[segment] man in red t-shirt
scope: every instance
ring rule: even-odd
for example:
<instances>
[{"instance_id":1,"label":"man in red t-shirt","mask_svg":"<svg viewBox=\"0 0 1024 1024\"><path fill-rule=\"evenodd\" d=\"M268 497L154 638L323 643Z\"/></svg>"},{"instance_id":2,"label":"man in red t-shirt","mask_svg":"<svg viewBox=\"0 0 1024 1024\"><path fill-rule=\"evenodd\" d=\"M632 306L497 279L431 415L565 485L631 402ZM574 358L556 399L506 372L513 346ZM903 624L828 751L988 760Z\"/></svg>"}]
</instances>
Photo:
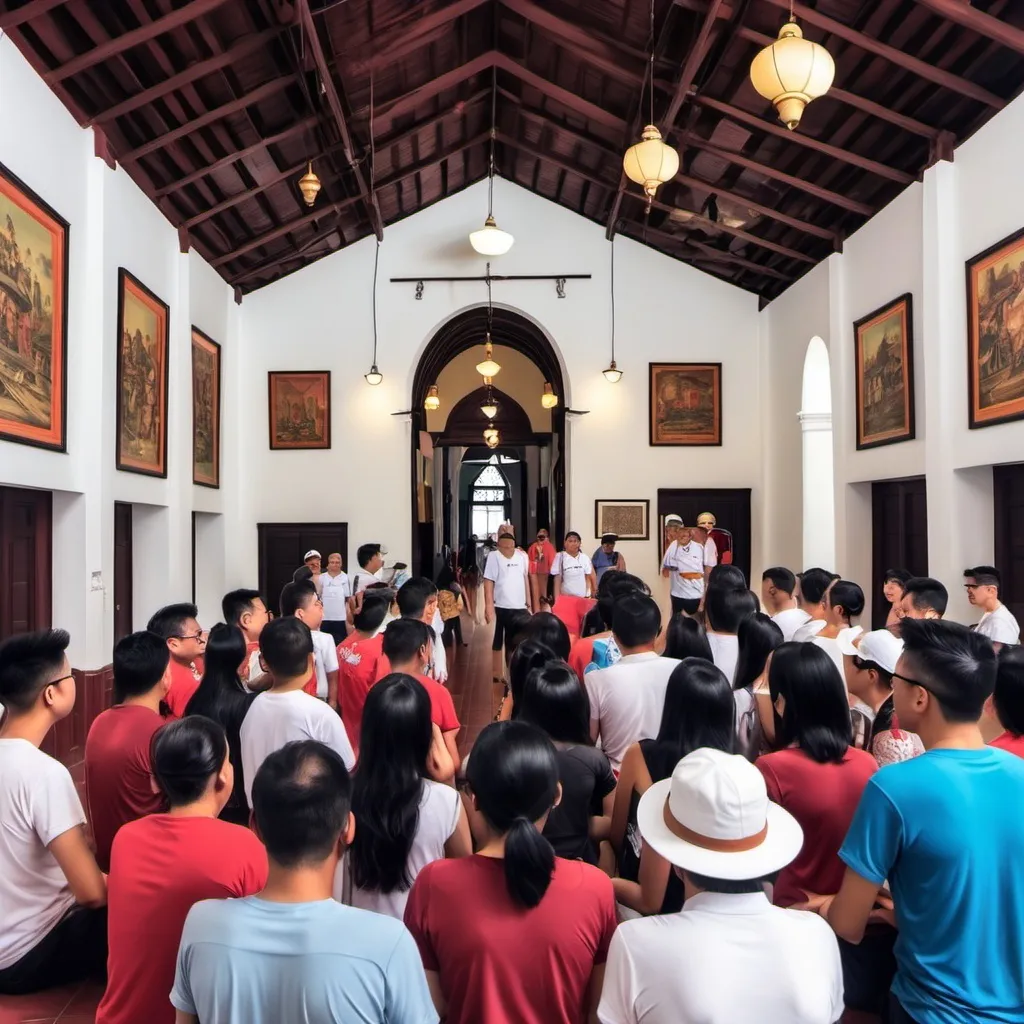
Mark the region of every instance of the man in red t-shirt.
<instances>
[{"instance_id":1,"label":"man in red t-shirt","mask_svg":"<svg viewBox=\"0 0 1024 1024\"><path fill-rule=\"evenodd\" d=\"M165 724L159 710L170 686L169 655L166 643L149 632L136 632L120 640L113 651L114 706L100 713L91 725L85 745L85 776L90 820L96 848L96 859L102 871L109 872L111 847L116 833L127 822L163 810L166 801L152 787L150 754L153 735Z\"/></svg>"},{"instance_id":2,"label":"man in red t-shirt","mask_svg":"<svg viewBox=\"0 0 1024 1024\"><path fill-rule=\"evenodd\" d=\"M202 673L202 654L205 648L206 635L198 623L196 605L189 603L179 603L166 606L155 613L147 623L147 630L164 640L170 655L171 684L165 700L172 718L183 718L186 706L198 687Z\"/></svg>"},{"instance_id":3,"label":"man in red t-shirt","mask_svg":"<svg viewBox=\"0 0 1024 1024\"><path fill-rule=\"evenodd\" d=\"M986 712L994 715L1004 731L990 741L990 745L1006 750L1024 758L1024 647L1012 647L1004 646L999 652L997 676L993 694L986 703Z\"/></svg>"},{"instance_id":4,"label":"man in red t-shirt","mask_svg":"<svg viewBox=\"0 0 1024 1024\"><path fill-rule=\"evenodd\" d=\"M228 593L222 598L222 613L227 624L237 626L242 632L246 641L246 656L239 670L239 676L243 683L250 691L255 692L266 688L270 681L269 677L262 671L258 661L259 637L263 628L269 620L269 614L264 601L258 591L249 589L239 589Z\"/></svg>"},{"instance_id":5,"label":"man in red t-shirt","mask_svg":"<svg viewBox=\"0 0 1024 1024\"><path fill-rule=\"evenodd\" d=\"M234 776L222 727L197 715L168 725L154 742L153 772L171 810L129 823L118 834L113 846L108 891L108 984L96 1013L96 1024L174 1024L175 1010L169 1000L183 925L191 906L200 900L252 896L264 887L268 872L266 852L252 830L217 819L232 792ZM208 771L207 751L222 748L219 769Z\"/></svg>"},{"instance_id":6,"label":"man in red t-shirt","mask_svg":"<svg viewBox=\"0 0 1024 1024\"><path fill-rule=\"evenodd\" d=\"M383 633L379 631L390 608L391 594L369 590L364 592L360 607L353 617L354 630L337 647L339 669L338 680L339 709L354 753L357 758L363 709L367 694L379 677L380 662L383 658Z\"/></svg>"}]
</instances>

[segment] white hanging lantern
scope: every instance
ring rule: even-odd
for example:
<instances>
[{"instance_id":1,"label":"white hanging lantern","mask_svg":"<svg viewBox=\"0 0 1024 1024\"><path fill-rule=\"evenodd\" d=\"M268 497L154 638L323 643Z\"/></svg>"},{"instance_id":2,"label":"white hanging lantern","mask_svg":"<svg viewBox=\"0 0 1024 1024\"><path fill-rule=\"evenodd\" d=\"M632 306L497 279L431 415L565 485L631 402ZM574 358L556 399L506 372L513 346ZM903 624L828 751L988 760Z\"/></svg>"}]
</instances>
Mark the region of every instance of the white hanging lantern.
<instances>
[{"instance_id":1,"label":"white hanging lantern","mask_svg":"<svg viewBox=\"0 0 1024 1024\"><path fill-rule=\"evenodd\" d=\"M440 406L440 401L437 384L430 386L426 397L424 401L424 408L429 411L436 411Z\"/></svg>"},{"instance_id":2,"label":"white hanging lantern","mask_svg":"<svg viewBox=\"0 0 1024 1024\"><path fill-rule=\"evenodd\" d=\"M469 236L472 248L479 254L483 256L500 256L506 254L511 248L514 242L514 237L509 233L498 228L493 216L488 215L483 228L476 231L471 232Z\"/></svg>"},{"instance_id":3,"label":"white hanging lantern","mask_svg":"<svg viewBox=\"0 0 1024 1024\"><path fill-rule=\"evenodd\" d=\"M835 68L832 56L822 45L804 38L800 28L790 16L791 20L780 28L778 39L758 53L751 64L750 79L756 91L775 106L780 120L791 130L797 128L807 103L826 94L833 83Z\"/></svg>"},{"instance_id":4,"label":"white hanging lantern","mask_svg":"<svg viewBox=\"0 0 1024 1024\"><path fill-rule=\"evenodd\" d=\"M653 199L659 186L674 178L679 168L679 156L677 151L663 141L661 133L655 125L649 123L642 132L641 141L630 147L626 152L623 159L623 169L628 178L634 182L641 185L649 200Z\"/></svg>"}]
</instances>

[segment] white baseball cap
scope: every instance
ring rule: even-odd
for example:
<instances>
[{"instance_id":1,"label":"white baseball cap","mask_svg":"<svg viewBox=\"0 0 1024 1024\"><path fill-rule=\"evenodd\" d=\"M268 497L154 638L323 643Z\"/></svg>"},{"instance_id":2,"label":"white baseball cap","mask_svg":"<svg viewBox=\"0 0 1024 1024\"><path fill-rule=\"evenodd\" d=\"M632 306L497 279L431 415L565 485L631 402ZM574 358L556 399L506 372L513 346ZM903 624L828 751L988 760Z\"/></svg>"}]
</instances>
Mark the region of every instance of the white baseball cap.
<instances>
[{"instance_id":1,"label":"white baseball cap","mask_svg":"<svg viewBox=\"0 0 1024 1024\"><path fill-rule=\"evenodd\" d=\"M314 557L321 558L321 554L318 550L314 549L309 549L303 557L304 562Z\"/></svg>"},{"instance_id":2,"label":"white baseball cap","mask_svg":"<svg viewBox=\"0 0 1024 1024\"><path fill-rule=\"evenodd\" d=\"M679 761L670 779L654 783L641 798L636 816L643 840L670 863L700 875L729 880L756 879L780 870L795 859L803 845L802 827L788 811L769 800L763 775L746 758L710 748L699 748Z\"/></svg>"},{"instance_id":3,"label":"white baseball cap","mask_svg":"<svg viewBox=\"0 0 1024 1024\"><path fill-rule=\"evenodd\" d=\"M895 672L897 663L902 654L904 645L903 641L886 628L864 633L856 637L845 637L846 630L840 631L836 638L842 653L859 657L864 661L874 663L890 674Z\"/></svg>"},{"instance_id":4,"label":"white baseball cap","mask_svg":"<svg viewBox=\"0 0 1024 1024\"><path fill-rule=\"evenodd\" d=\"M683 525L683 519L678 514L670 514L665 516L664 524L665 526L676 525Z\"/></svg>"}]
</instances>

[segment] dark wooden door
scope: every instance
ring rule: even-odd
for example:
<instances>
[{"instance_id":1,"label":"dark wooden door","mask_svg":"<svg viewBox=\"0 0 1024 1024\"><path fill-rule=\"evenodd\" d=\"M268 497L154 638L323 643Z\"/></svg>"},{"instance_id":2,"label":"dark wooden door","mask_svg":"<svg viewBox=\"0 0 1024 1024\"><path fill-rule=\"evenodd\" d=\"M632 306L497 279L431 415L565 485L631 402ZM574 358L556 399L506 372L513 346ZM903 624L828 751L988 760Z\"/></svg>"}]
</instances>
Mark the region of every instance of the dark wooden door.
<instances>
[{"instance_id":1,"label":"dark wooden door","mask_svg":"<svg viewBox=\"0 0 1024 1024\"><path fill-rule=\"evenodd\" d=\"M0 487L0 639L19 633L51 627L52 619L51 593L52 579L52 494L47 491Z\"/></svg>"},{"instance_id":2,"label":"dark wooden door","mask_svg":"<svg viewBox=\"0 0 1024 1024\"><path fill-rule=\"evenodd\" d=\"M279 614L279 598L282 587L291 580L295 570L303 564L303 556L307 550L316 549L321 553L324 570L329 553L336 551L342 553L344 570L350 574L358 568L348 557L347 523L268 524L262 523L258 525L259 570L259 588L270 610Z\"/></svg>"},{"instance_id":3,"label":"dark wooden door","mask_svg":"<svg viewBox=\"0 0 1024 1024\"><path fill-rule=\"evenodd\" d=\"M904 569L916 576L926 576L928 572L927 495L925 477L875 482L872 486L872 515L873 519L872 562L872 629L884 628L889 608L882 594L885 572L892 568Z\"/></svg>"},{"instance_id":4,"label":"dark wooden door","mask_svg":"<svg viewBox=\"0 0 1024 1024\"><path fill-rule=\"evenodd\" d=\"M751 563L751 492L749 488L736 489L659 489L657 501L658 521L652 527L659 537L663 536L661 525L663 518L669 514L678 514L687 525L694 525L700 513L709 512L715 516L719 528L729 531L733 537L733 563L743 571L749 582ZM640 570L640 576L649 576L650 570ZM658 550L659 564L664 551Z\"/></svg>"},{"instance_id":5,"label":"dark wooden door","mask_svg":"<svg viewBox=\"0 0 1024 1024\"><path fill-rule=\"evenodd\" d=\"M1021 527L1024 522L1024 464L993 466L994 518L994 551L995 565L1001 571L1002 583L1000 597L1019 621L1024 621L1024 531Z\"/></svg>"},{"instance_id":6,"label":"dark wooden door","mask_svg":"<svg viewBox=\"0 0 1024 1024\"><path fill-rule=\"evenodd\" d=\"M130 503L116 502L114 506L114 572L113 591L114 613L114 639L115 643L133 631L133 557L132 534L132 507Z\"/></svg>"}]
</instances>

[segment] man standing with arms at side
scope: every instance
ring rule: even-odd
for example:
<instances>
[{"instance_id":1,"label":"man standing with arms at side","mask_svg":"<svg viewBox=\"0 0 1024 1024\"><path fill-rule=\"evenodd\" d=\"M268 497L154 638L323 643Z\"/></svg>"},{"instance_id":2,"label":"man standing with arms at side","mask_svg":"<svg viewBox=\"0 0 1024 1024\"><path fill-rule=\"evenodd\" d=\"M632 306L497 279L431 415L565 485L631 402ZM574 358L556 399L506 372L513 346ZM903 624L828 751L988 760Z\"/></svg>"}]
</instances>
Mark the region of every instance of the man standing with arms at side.
<instances>
[{"instance_id":1,"label":"man standing with arms at side","mask_svg":"<svg viewBox=\"0 0 1024 1024\"><path fill-rule=\"evenodd\" d=\"M516 548L514 536L505 532L498 537L498 549L489 553L484 571L485 617L486 623L495 625L492 646L492 677L495 682L502 682L502 648L512 637L506 637L506 626L515 612L526 610L532 613L534 609L528 585L528 558L525 552Z\"/></svg>"},{"instance_id":2,"label":"man standing with arms at side","mask_svg":"<svg viewBox=\"0 0 1024 1024\"><path fill-rule=\"evenodd\" d=\"M674 530L675 536L663 559L662 575L670 580L670 596L673 615L683 613L689 616L696 615L705 592L707 569L705 545L693 538L691 530L680 523Z\"/></svg>"},{"instance_id":3,"label":"man standing with arms at side","mask_svg":"<svg viewBox=\"0 0 1024 1024\"><path fill-rule=\"evenodd\" d=\"M549 578L550 570L556 556L554 545L550 542L548 530L544 528L539 528L535 542L529 547L529 579L532 607L539 610L541 606L541 599L547 597L549 590Z\"/></svg>"},{"instance_id":4,"label":"man standing with arms at side","mask_svg":"<svg viewBox=\"0 0 1024 1024\"><path fill-rule=\"evenodd\" d=\"M326 573L319 576L321 600L323 604L324 618L321 624L321 630L331 635L336 646L344 640L347 634L346 620L347 616L347 601L351 594L350 580L342 568L342 555L336 551L328 556Z\"/></svg>"}]
</instances>

